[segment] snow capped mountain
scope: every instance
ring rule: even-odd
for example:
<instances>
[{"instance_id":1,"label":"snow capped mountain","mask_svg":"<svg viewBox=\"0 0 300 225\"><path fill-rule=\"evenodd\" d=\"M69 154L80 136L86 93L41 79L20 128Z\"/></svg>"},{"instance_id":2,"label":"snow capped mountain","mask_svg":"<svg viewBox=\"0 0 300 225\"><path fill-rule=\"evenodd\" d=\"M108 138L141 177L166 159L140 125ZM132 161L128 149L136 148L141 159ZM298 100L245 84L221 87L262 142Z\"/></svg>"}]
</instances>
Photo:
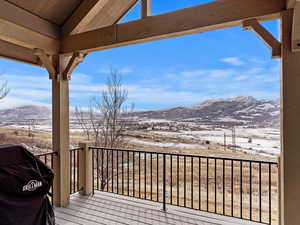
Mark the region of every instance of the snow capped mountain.
<instances>
[{"instance_id":1,"label":"snow capped mountain","mask_svg":"<svg viewBox=\"0 0 300 225\"><path fill-rule=\"evenodd\" d=\"M225 124L248 125L252 125L266 127L279 127L280 106L278 100L258 100L250 96L240 96L240 97L224 99L210 99L200 104L189 107L177 107L160 110L145 111L130 113L129 116L133 116L142 119L160 119L182 121L201 122L213 124ZM0 110L0 122L9 121L14 122L31 119L40 120L47 120L51 119L51 109L44 106L39 106L29 105L20 107L2 110ZM71 117L74 121L75 117L71 111Z\"/></svg>"},{"instance_id":2,"label":"snow capped mountain","mask_svg":"<svg viewBox=\"0 0 300 225\"><path fill-rule=\"evenodd\" d=\"M280 106L278 101L268 100L258 100L250 96L240 96L240 97L224 99L210 99L198 105L190 107L177 107L169 109L152 111L136 112L133 115L141 118L177 120L193 121L215 123L217 124L222 123L231 123L243 125L270 126L278 127L279 125Z\"/></svg>"},{"instance_id":3,"label":"snow capped mountain","mask_svg":"<svg viewBox=\"0 0 300 225\"><path fill-rule=\"evenodd\" d=\"M45 106L29 105L25 105L27 106L22 106L13 108L0 110L0 119L2 122L5 121L19 121L33 119L38 120L43 119L41 120L46 120L51 118L51 109Z\"/></svg>"}]
</instances>

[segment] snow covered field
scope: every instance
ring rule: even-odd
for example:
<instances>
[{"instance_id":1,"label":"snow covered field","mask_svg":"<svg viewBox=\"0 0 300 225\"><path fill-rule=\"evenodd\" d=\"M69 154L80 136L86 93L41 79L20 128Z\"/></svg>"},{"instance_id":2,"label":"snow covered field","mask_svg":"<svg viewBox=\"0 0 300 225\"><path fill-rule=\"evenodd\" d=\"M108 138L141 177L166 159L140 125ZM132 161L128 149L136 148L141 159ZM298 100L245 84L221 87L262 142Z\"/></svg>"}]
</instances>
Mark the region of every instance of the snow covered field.
<instances>
[{"instance_id":1,"label":"snow covered field","mask_svg":"<svg viewBox=\"0 0 300 225\"><path fill-rule=\"evenodd\" d=\"M235 127L235 148L231 129L221 128L217 128L213 126L202 126L198 131L188 130L167 131L161 130L149 130L129 131L134 134L125 139L131 144L139 146L151 147L167 149L184 150L206 150L210 149L219 150L224 150L224 141L226 141L226 150L233 151L244 152L248 154L269 156L274 157L280 154L280 133L279 129L271 128L259 128L239 127ZM51 124L44 124L42 125L35 125L33 128L34 131L43 132L51 132ZM78 132L82 130L78 127L71 126L70 132ZM10 128L20 128L27 129L27 126L15 125L11 125Z\"/></svg>"},{"instance_id":2,"label":"snow covered field","mask_svg":"<svg viewBox=\"0 0 300 225\"><path fill-rule=\"evenodd\" d=\"M182 149L188 149L192 150L213 148L217 150L224 150L224 139L226 139L226 149L238 151L256 155L258 154L266 156L277 156L280 152L280 134L279 129L269 128L252 128L236 127L235 132L235 148L233 144L232 130L222 128L218 128L210 130L192 131L151 131L150 134L152 134L156 137L161 136L167 140L170 139L169 141L160 142L148 140L130 139L129 143L153 147L171 148ZM173 141L177 139L179 141Z\"/></svg>"}]
</instances>

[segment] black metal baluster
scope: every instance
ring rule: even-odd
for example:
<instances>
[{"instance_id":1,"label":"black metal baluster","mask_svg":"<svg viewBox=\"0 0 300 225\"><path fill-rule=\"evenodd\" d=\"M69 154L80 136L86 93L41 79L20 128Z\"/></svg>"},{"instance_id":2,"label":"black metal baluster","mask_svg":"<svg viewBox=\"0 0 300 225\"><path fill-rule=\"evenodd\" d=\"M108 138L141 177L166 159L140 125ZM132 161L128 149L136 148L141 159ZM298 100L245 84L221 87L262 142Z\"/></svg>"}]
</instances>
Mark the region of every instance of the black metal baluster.
<instances>
[{"instance_id":1,"label":"black metal baluster","mask_svg":"<svg viewBox=\"0 0 300 225\"><path fill-rule=\"evenodd\" d=\"M201 210L201 190L202 192L201 187L201 167L202 165L201 160L202 162L201 157L199 157L199 172L198 170L199 174L199 188L198 186L199 190L199 210Z\"/></svg>"},{"instance_id":2,"label":"black metal baluster","mask_svg":"<svg viewBox=\"0 0 300 225\"><path fill-rule=\"evenodd\" d=\"M271 182L271 163L269 163L269 169L268 167L269 173L269 224L273 223L272 222L272 217L271 219L272 215L271 215L272 213L272 206L271 191L272 191L271 186L272 185Z\"/></svg>"},{"instance_id":3,"label":"black metal baluster","mask_svg":"<svg viewBox=\"0 0 300 225\"><path fill-rule=\"evenodd\" d=\"M109 168L109 160L108 156L109 158L108 154L108 150L106 150L106 181L107 193L109 190L109 178L108 180L109 176L109 170L108 172Z\"/></svg>"},{"instance_id":4,"label":"black metal baluster","mask_svg":"<svg viewBox=\"0 0 300 225\"><path fill-rule=\"evenodd\" d=\"M194 200L193 195L193 188L194 184L193 179L193 173L194 175L193 170L193 157L191 157L191 208L195 208L193 207L194 205L193 204Z\"/></svg>"},{"instance_id":5,"label":"black metal baluster","mask_svg":"<svg viewBox=\"0 0 300 225\"><path fill-rule=\"evenodd\" d=\"M129 188L130 190L129 180L130 176L128 175L130 175L129 170L130 170L129 163L129 151L127 151L127 191L128 197L130 195Z\"/></svg>"},{"instance_id":6,"label":"black metal baluster","mask_svg":"<svg viewBox=\"0 0 300 225\"><path fill-rule=\"evenodd\" d=\"M93 196L94 194L94 175L95 177L94 170L94 150L92 150L92 188L93 186L92 191Z\"/></svg>"},{"instance_id":7,"label":"black metal baluster","mask_svg":"<svg viewBox=\"0 0 300 225\"><path fill-rule=\"evenodd\" d=\"M240 161L240 218L243 218L243 188L242 190L243 186L243 163L244 162Z\"/></svg>"},{"instance_id":8,"label":"black metal baluster","mask_svg":"<svg viewBox=\"0 0 300 225\"><path fill-rule=\"evenodd\" d=\"M225 181L225 160L224 159L222 160L223 166L223 182L222 180L223 188L223 215L225 215L225 184L226 186Z\"/></svg>"},{"instance_id":9,"label":"black metal baluster","mask_svg":"<svg viewBox=\"0 0 300 225\"><path fill-rule=\"evenodd\" d=\"M166 211L166 155L164 152L163 157L163 211Z\"/></svg>"},{"instance_id":10,"label":"black metal baluster","mask_svg":"<svg viewBox=\"0 0 300 225\"><path fill-rule=\"evenodd\" d=\"M131 152L133 153L133 195L135 198L135 152Z\"/></svg>"},{"instance_id":11,"label":"black metal baluster","mask_svg":"<svg viewBox=\"0 0 300 225\"><path fill-rule=\"evenodd\" d=\"M99 173L98 175L99 171L99 150L97 150L97 190L99 190Z\"/></svg>"},{"instance_id":12,"label":"black metal baluster","mask_svg":"<svg viewBox=\"0 0 300 225\"><path fill-rule=\"evenodd\" d=\"M147 199L147 178L146 180L147 176L147 156L145 152L144 154L144 199Z\"/></svg>"},{"instance_id":13,"label":"black metal baluster","mask_svg":"<svg viewBox=\"0 0 300 225\"><path fill-rule=\"evenodd\" d=\"M250 198L250 219L252 222L252 162L250 162L250 163L249 167L250 165L249 171L250 169L249 174L250 172L249 177L249 178L250 192L249 190L250 194L249 192Z\"/></svg>"},{"instance_id":14,"label":"black metal baluster","mask_svg":"<svg viewBox=\"0 0 300 225\"><path fill-rule=\"evenodd\" d=\"M234 185L233 187L234 179L233 174L234 170L233 165L234 167L233 162L233 160L231 160L231 215L233 218L234 203L233 199Z\"/></svg>"},{"instance_id":15,"label":"black metal baluster","mask_svg":"<svg viewBox=\"0 0 300 225\"><path fill-rule=\"evenodd\" d=\"M159 155L157 152L157 175L156 173L157 179L157 202L159 202Z\"/></svg>"},{"instance_id":16,"label":"black metal baluster","mask_svg":"<svg viewBox=\"0 0 300 225\"><path fill-rule=\"evenodd\" d=\"M80 187L79 186L79 170L80 166L79 163L80 163L79 159L79 155L80 151L84 151L82 149L79 149L78 153L77 151L77 190L78 192Z\"/></svg>"},{"instance_id":17,"label":"black metal baluster","mask_svg":"<svg viewBox=\"0 0 300 225\"><path fill-rule=\"evenodd\" d=\"M206 174L207 172L206 176L206 180L207 194L206 192L207 196L207 211L209 211L209 161L207 157L206 159Z\"/></svg>"},{"instance_id":18,"label":"black metal baluster","mask_svg":"<svg viewBox=\"0 0 300 225\"><path fill-rule=\"evenodd\" d=\"M261 175L261 163L259 163L259 222L262 222L262 198L261 200L262 196L262 190L261 186L262 188Z\"/></svg>"},{"instance_id":19,"label":"black metal baluster","mask_svg":"<svg viewBox=\"0 0 300 225\"><path fill-rule=\"evenodd\" d=\"M101 150L101 190L104 191L104 185L103 187L104 183L104 152L102 148Z\"/></svg>"},{"instance_id":20,"label":"black metal baluster","mask_svg":"<svg viewBox=\"0 0 300 225\"><path fill-rule=\"evenodd\" d=\"M150 164L151 169L150 167L150 171L151 175L150 173L151 178L150 183L151 181L151 202L153 199L153 169L152 168L153 164L152 166L153 161L152 163L153 159L153 155L154 154L150 153L150 158L151 156L150 162L151 166Z\"/></svg>"},{"instance_id":21,"label":"black metal baluster","mask_svg":"<svg viewBox=\"0 0 300 225\"><path fill-rule=\"evenodd\" d=\"M114 150L109 151L111 152L111 165L112 166L111 169L112 167L111 172L112 179L111 177L112 183L112 192L114 192L114 164L113 166L114 160L114 156L113 158L114 154L113 155L114 151Z\"/></svg>"},{"instance_id":22,"label":"black metal baluster","mask_svg":"<svg viewBox=\"0 0 300 225\"><path fill-rule=\"evenodd\" d=\"M119 150L117 150L117 194L119 194Z\"/></svg>"},{"instance_id":23,"label":"black metal baluster","mask_svg":"<svg viewBox=\"0 0 300 225\"><path fill-rule=\"evenodd\" d=\"M72 178L73 182L73 194L76 190L76 186L74 185L76 185L75 183L76 179L75 181L76 176L75 178L76 174L75 176L76 172L75 161L76 154L75 156L76 152L77 151L73 151L73 180Z\"/></svg>"},{"instance_id":24,"label":"black metal baluster","mask_svg":"<svg viewBox=\"0 0 300 225\"><path fill-rule=\"evenodd\" d=\"M173 162L172 164L173 159L173 155L170 155L170 203L172 206L172 201L173 203L172 198L173 197L172 194L173 190L172 192L173 181L173 177L172 173L173 169Z\"/></svg>"},{"instance_id":25,"label":"black metal baluster","mask_svg":"<svg viewBox=\"0 0 300 225\"><path fill-rule=\"evenodd\" d=\"M217 211L217 182L216 178L217 170L217 162L215 157L214 162L214 192L215 192L214 196L215 200L214 198L215 208L214 206L215 210L215 214Z\"/></svg>"},{"instance_id":26,"label":"black metal baluster","mask_svg":"<svg viewBox=\"0 0 300 225\"><path fill-rule=\"evenodd\" d=\"M121 154L122 171L122 195L124 195L124 151L121 151L122 156Z\"/></svg>"},{"instance_id":27,"label":"black metal baluster","mask_svg":"<svg viewBox=\"0 0 300 225\"><path fill-rule=\"evenodd\" d=\"M184 156L184 207L186 207L186 156Z\"/></svg>"},{"instance_id":28,"label":"black metal baluster","mask_svg":"<svg viewBox=\"0 0 300 225\"><path fill-rule=\"evenodd\" d=\"M178 207L180 202L179 199L180 201L180 197L179 186L180 186L179 181L179 157L177 154L177 205Z\"/></svg>"},{"instance_id":29,"label":"black metal baluster","mask_svg":"<svg viewBox=\"0 0 300 225\"><path fill-rule=\"evenodd\" d=\"M138 155L139 159L139 198L141 198L141 159L140 155L141 157L140 151Z\"/></svg>"},{"instance_id":30,"label":"black metal baluster","mask_svg":"<svg viewBox=\"0 0 300 225\"><path fill-rule=\"evenodd\" d=\"M69 171L70 179L70 194L72 194L72 151L70 151L70 164L69 162L70 168L70 173Z\"/></svg>"}]
</instances>

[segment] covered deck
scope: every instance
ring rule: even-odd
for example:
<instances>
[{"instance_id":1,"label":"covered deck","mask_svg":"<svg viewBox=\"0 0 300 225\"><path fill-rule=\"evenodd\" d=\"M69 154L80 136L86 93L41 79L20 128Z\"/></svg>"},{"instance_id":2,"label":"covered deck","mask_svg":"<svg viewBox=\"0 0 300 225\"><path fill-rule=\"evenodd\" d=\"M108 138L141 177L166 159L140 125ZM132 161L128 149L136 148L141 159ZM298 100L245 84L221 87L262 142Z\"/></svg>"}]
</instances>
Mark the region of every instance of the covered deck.
<instances>
[{"instance_id":1,"label":"covered deck","mask_svg":"<svg viewBox=\"0 0 300 225\"><path fill-rule=\"evenodd\" d=\"M173 206L167 206L167 211L163 212L161 203L158 203L104 192L96 191L93 196L84 196L77 193L72 195L68 206L59 208L55 208L56 222L57 225L87 225L110 224L160 224L162 225L181 224L192 225L190 224L205 225L258 225L259 223L252 222L229 217L226 217L190 209Z\"/></svg>"},{"instance_id":2,"label":"covered deck","mask_svg":"<svg viewBox=\"0 0 300 225\"><path fill-rule=\"evenodd\" d=\"M71 73L77 65L82 62L85 56L91 52L190 34L198 33L236 26L242 26L247 30L252 29L270 49L273 58L280 58L281 62L281 153L279 167L280 172L279 183L279 220L281 225L292 225L299 224L300 190L300 162L300 143L299 139L300 121L299 80L300 42L300 0L220 0L212 1L192 7L157 15L151 15L151 0L142 0L141 19L120 24L120 20L139 0L86 0L29 0L25 1L13 0L0 0L0 57L14 60L45 68L49 75L49 84L52 88L52 145L53 155L52 162L55 175L53 191L53 202L56 207L57 220L58 224L109 224L120 223L125 224L140 223L163 224L183 223L206 224L249 224L248 222L226 217L214 216L196 211L169 206L166 213L159 211L160 207L153 203L129 198L97 193L92 197L87 197L75 195L70 196L71 191L70 182L72 180L71 167L69 123L69 82L72 78ZM78 184L84 195L89 195L95 187L92 186L92 166L89 162L93 160L92 155L87 146L82 146L84 150L80 153L81 169L76 171L80 174ZM260 22L274 19L281 20L280 33L282 38L278 40ZM215 42L216 47L221 44L227 44Z\"/></svg>"}]
</instances>

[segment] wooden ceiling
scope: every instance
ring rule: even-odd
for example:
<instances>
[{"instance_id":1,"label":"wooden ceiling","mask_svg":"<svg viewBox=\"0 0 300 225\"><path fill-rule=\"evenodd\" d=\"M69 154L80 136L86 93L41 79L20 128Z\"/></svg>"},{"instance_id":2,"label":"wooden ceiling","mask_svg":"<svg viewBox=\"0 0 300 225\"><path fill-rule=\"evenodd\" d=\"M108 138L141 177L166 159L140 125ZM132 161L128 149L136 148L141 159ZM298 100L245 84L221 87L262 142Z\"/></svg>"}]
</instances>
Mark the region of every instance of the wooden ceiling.
<instances>
[{"instance_id":1,"label":"wooden ceiling","mask_svg":"<svg viewBox=\"0 0 300 225\"><path fill-rule=\"evenodd\" d=\"M66 20L82 2L82 0L6 0L9 2L19 7L46 20L59 26L63 25L63 24Z\"/></svg>"}]
</instances>

